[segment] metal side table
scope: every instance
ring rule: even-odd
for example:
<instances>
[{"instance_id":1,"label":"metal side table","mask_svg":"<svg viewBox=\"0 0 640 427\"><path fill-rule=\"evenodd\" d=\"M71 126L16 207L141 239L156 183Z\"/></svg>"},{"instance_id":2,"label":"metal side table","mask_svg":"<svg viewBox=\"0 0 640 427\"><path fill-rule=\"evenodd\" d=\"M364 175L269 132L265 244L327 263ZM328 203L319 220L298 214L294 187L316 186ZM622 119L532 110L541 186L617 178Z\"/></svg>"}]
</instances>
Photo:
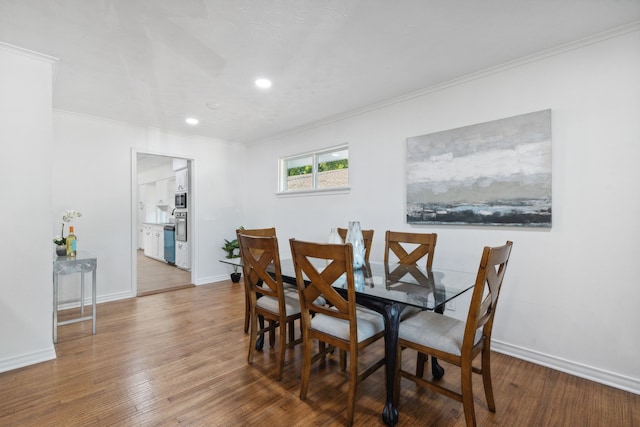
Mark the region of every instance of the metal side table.
<instances>
[{"instance_id":1,"label":"metal side table","mask_svg":"<svg viewBox=\"0 0 640 427\"><path fill-rule=\"evenodd\" d=\"M96 330L96 280L97 258L85 251L79 251L76 257L69 257L63 256L55 257L53 261L53 342L57 344L57 330L58 326L85 321L92 320L92 332L95 336ZM81 310L80 317L58 322L58 277L68 275L80 272L81 277L80 308ZM85 281L84 279L85 273L92 272L92 311L90 316L85 316Z\"/></svg>"}]
</instances>

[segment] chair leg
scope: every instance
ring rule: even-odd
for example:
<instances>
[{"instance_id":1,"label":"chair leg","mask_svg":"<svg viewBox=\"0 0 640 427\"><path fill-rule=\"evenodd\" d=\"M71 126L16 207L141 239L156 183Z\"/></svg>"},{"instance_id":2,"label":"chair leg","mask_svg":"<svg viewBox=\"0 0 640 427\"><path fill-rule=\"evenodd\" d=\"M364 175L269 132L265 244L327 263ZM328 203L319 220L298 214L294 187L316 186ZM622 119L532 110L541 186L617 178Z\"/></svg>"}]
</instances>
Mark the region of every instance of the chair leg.
<instances>
[{"instance_id":1,"label":"chair leg","mask_svg":"<svg viewBox=\"0 0 640 427\"><path fill-rule=\"evenodd\" d=\"M289 320L288 333L289 331L289 341L292 345L294 343L295 339L295 328L294 330L295 325L295 321L293 320Z\"/></svg>"},{"instance_id":2,"label":"chair leg","mask_svg":"<svg viewBox=\"0 0 640 427\"><path fill-rule=\"evenodd\" d=\"M320 366L324 367L325 365L326 367L326 358L327 350L326 343L322 341L318 341L318 350L321 355L320 360ZM330 350L329 353L333 353L333 350Z\"/></svg>"},{"instance_id":3,"label":"chair leg","mask_svg":"<svg viewBox=\"0 0 640 427\"><path fill-rule=\"evenodd\" d=\"M249 344L248 363L252 364L258 339L258 318L253 311L250 316L251 319L250 338Z\"/></svg>"},{"instance_id":4,"label":"chair leg","mask_svg":"<svg viewBox=\"0 0 640 427\"><path fill-rule=\"evenodd\" d=\"M285 355L287 334L286 332L287 328L287 321L281 321L279 328L279 347L276 377L276 380L279 381L282 379L282 375Z\"/></svg>"},{"instance_id":5,"label":"chair leg","mask_svg":"<svg viewBox=\"0 0 640 427\"><path fill-rule=\"evenodd\" d=\"M341 349L339 350L339 354L340 370L345 372L347 363L346 356L346 351Z\"/></svg>"},{"instance_id":6,"label":"chair leg","mask_svg":"<svg viewBox=\"0 0 640 427\"><path fill-rule=\"evenodd\" d=\"M245 291L245 311L244 328L244 332L247 333L249 328L250 319L250 315L249 296L248 296Z\"/></svg>"},{"instance_id":7,"label":"chair leg","mask_svg":"<svg viewBox=\"0 0 640 427\"><path fill-rule=\"evenodd\" d=\"M260 315L257 316L258 320L259 330L263 331L257 338L257 340L255 344L255 348L260 351L263 349L264 343L264 339L265 335L264 331L265 327L265 321L264 316ZM251 314L252 317L255 314Z\"/></svg>"},{"instance_id":8,"label":"chair leg","mask_svg":"<svg viewBox=\"0 0 640 427\"><path fill-rule=\"evenodd\" d=\"M487 401L488 409L492 412L496 412L494 396L492 389L491 371L490 362L490 348L485 347L482 352L481 359L482 367L481 365L482 372L482 376L485 395Z\"/></svg>"},{"instance_id":9,"label":"chair leg","mask_svg":"<svg viewBox=\"0 0 640 427\"><path fill-rule=\"evenodd\" d=\"M426 361L427 363L427 355L421 352L417 352L416 371L416 376L420 378L423 378L424 372L424 368Z\"/></svg>"},{"instance_id":10,"label":"chair leg","mask_svg":"<svg viewBox=\"0 0 640 427\"><path fill-rule=\"evenodd\" d=\"M269 328L270 326L269 333L269 341L270 347L274 347L275 345L275 338L276 340L275 333L275 324L276 322L270 320L269 323Z\"/></svg>"},{"instance_id":11,"label":"chair leg","mask_svg":"<svg viewBox=\"0 0 640 427\"><path fill-rule=\"evenodd\" d=\"M311 365L311 340L306 332L303 337L303 356L302 375L300 395L300 399L302 400L306 399L310 377Z\"/></svg>"},{"instance_id":12,"label":"chair leg","mask_svg":"<svg viewBox=\"0 0 640 427\"><path fill-rule=\"evenodd\" d=\"M358 356L357 351L351 350L349 361L350 366L349 377L350 377L349 382L347 416L347 426L351 426L353 423L355 412L355 401L358 382L358 377L357 358ZM341 349L341 354L345 353Z\"/></svg>"},{"instance_id":13,"label":"chair leg","mask_svg":"<svg viewBox=\"0 0 640 427\"><path fill-rule=\"evenodd\" d=\"M467 363L463 363L461 367L461 389L463 408L467 427L475 427L476 425L474 407L474 402L472 386L472 371L471 360Z\"/></svg>"}]
</instances>

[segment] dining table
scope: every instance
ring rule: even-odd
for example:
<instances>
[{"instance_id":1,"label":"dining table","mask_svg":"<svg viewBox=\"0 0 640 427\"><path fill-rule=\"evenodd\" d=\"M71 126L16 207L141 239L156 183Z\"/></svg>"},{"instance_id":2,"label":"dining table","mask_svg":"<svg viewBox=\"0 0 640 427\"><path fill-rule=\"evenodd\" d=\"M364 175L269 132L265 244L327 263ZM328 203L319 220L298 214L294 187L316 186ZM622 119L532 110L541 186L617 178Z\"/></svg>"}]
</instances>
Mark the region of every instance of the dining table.
<instances>
[{"instance_id":1,"label":"dining table","mask_svg":"<svg viewBox=\"0 0 640 427\"><path fill-rule=\"evenodd\" d=\"M428 268L416 265L366 261L361 268L354 269L354 282L356 294L356 302L383 315L385 325L384 344L386 371L385 376L386 400L382 413L382 419L386 425L393 426L398 422L398 411L394 403L394 387L397 359L398 333L402 312L409 307L414 307L413 310L431 310L442 313L447 303L458 297L473 287L476 276L475 272L454 269L436 268ZM280 259L282 282L296 287L296 276L292 259ZM347 296L347 280L343 275L332 286L345 297ZM436 361L432 359L432 373L435 378L444 376L444 370ZM240 258L219 260L230 265L243 266ZM317 260L320 265L327 261Z\"/></svg>"}]
</instances>

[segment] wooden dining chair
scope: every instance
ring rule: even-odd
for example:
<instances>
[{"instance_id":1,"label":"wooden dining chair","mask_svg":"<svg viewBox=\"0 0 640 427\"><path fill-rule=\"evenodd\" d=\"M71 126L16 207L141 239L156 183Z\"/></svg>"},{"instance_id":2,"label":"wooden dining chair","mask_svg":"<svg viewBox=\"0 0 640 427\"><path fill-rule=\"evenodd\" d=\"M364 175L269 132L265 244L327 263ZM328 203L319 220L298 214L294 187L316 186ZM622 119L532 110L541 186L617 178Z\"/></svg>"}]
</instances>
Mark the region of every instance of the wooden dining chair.
<instances>
[{"instance_id":1,"label":"wooden dining chair","mask_svg":"<svg viewBox=\"0 0 640 427\"><path fill-rule=\"evenodd\" d=\"M365 261L369 260L370 253L371 251L374 234L374 230L362 230L363 237L365 248ZM344 242L346 242L346 237L349 229L343 228L337 228L337 232Z\"/></svg>"},{"instance_id":2,"label":"wooden dining chair","mask_svg":"<svg viewBox=\"0 0 640 427\"><path fill-rule=\"evenodd\" d=\"M490 360L490 349L492 328L499 295L512 247L512 242L508 240L504 246L484 248L473 291L466 321L456 319L424 310L400 323L399 332L399 344L397 350L397 363L394 390L394 402L398 403L400 391L400 380L401 376L463 403L466 426L476 426L472 385L472 373L481 373L488 407L491 412L496 411L491 381ZM428 380L401 369L401 355L404 348L410 348L448 362L461 368L461 382L460 391L450 389L432 380ZM481 355L481 365L479 369L471 364L477 355Z\"/></svg>"},{"instance_id":3,"label":"wooden dining chair","mask_svg":"<svg viewBox=\"0 0 640 427\"><path fill-rule=\"evenodd\" d=\"M385 246L384 261L388 266L391 261L391 253L396 257L395 263L406 265L418 265L419 261L426 257L425 266L427 270L431 269L433 262L437 238L437 233L424 233L396 232L387 230L385 234ZM417 357L416 374L422 376L424 370L424 366L427 360L424 354L419 353ZM401 319L403 320L422 310L416 307L406 307L401 314ZM444 313L444 306L436 308L436 312L440 313ZM441 369L436 363L433 368L434 372Z\"/></svg>"},{"instance_id":4,"label":"wooden dining chair","mask_svg":"<svg viewBox=\"0 0 640 427\"><path fill-rule=\"evenodd\" d=\"M301 321L303 329L303 356L302 379L300 398L306 399L309 384L312 363L321 359L327 351L336 348L349 353L349 385L347 405L347 425L353 424L355 409L355 397L358 384L385 363L385 358L380 359L361 372L358 366L358 355L362 349L384 336L384 319L379 313L356 306L356 298L353 268L353 249L351 244L328 244L304 242L291 239L290 242L298 289L302 314ZM346 281L347 299L331 286L338 280ZM323 351L321 346L319 353L312 355L312 342L313 338L330 345ZM323 296L328 305L320 305L315 302L319 296Z\"/></svg>"},{"instance_id":5,"label":"wooden dining chair","mask_svg":"<svg viewBox=\"0 0 640 427\"><path fill-rule=\"evenodd\" d=\"M390 257L391 252L397 259L396 263L403 264L417 264L420 260L426 256L426 261L425 265L428 269L432 267L437 238L437 233L424 233L396 232L387 230L385 236L385 250L384 259L385 263L391 262Z\"/></svg>"},{"instance_id":6,"label":"wooden dining chair","mask_svg":"<svg viewBox=\"0 0 640 427\"><path fill-rule=\"evenodd\" d=\"M236 230L236 234L239 246L240 242L239 234L243 234L251 236L270 237L276 236L276 229L273 227L269 228L255 229L246 229L242 228ZM247 287L245 283L245 311L244 328L244 332L247 333L249 329L250 318L249 297L249 293ZM242 257L242 252L240 247L240 254Z\"/></svg>"},{"instance_id":7,"label":"wooden dining chair","mask_svg":"<svg viewBox=\"0 0 640 427\"><path fill-rule=\"evenodd\" d=\"M249 302L251 322L248 363L252 365L258 335L277 328L279 332L278 352L276 378L279 382L282 378L287 334L287 323L291 322L300 317L301 313L298 299L285 292L283 286L277 237L273 236L269 237L251 236L240 233L239 240L243 264L244 280L249 292ZM270 321L267 328L258 328L258 315ZM295 345L295 341L289 344Z\"/></svg>"}]
</instances>

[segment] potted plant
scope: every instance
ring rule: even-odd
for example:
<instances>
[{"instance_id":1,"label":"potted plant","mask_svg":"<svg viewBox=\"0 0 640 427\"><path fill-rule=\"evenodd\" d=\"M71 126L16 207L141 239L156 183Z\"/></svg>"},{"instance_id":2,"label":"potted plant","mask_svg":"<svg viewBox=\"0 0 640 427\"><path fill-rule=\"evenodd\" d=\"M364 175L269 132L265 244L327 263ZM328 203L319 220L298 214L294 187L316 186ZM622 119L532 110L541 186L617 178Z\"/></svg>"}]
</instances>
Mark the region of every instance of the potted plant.
<instances>
[{"instance_id":1,"label":"potted plant","mask_svg":"<svg viewBox=\"0 0 640 427\"><path fill-rule=\"evenodd\" d=\"M239 248L239 243L237 239L230 240L224 239L224 245L220 248L227 253L226 258L231 259L240 257ZM238 270L238 265L233 265L234 272L230 276L233 283L238 283L242 274ZM239 229L245 229L242 225Z\"/></svg>"}]
</instances>

